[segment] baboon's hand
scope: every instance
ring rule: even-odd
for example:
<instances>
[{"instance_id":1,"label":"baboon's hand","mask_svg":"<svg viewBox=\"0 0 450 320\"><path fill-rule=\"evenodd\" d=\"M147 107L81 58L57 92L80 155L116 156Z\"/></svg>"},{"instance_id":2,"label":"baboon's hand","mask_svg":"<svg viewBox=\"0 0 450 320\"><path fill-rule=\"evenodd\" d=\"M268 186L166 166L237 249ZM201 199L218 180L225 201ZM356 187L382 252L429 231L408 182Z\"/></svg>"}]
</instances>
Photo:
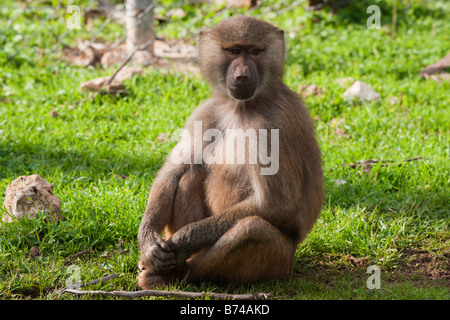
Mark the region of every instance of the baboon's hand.
<instances>
[{"instance_id":1,"label":"baboon's hand","mask_svg":"<svg viewBox=\"0 0 450 320\"><path fill-rule=\"evenodd\" d=\"M188 257L188 255L183 252L178 252L175 259L176 261L175 270L179 272L186 270L186 261Z\"/></svg>"},{"instance_id":2,"label":"baboon's hand","mask_svg":"<svg viewBox=\"0 0 450 320\"><path fill-rule=\"evenodd\" d=\"M186 261L189 257L190 256L187 251L188 246L186 246L187 242L183 241L178 241L180 238L180 233L176 233L167 241L166 245L170 248L170 251L175 253L175 271L180 272L185 270L186 268Z\"/></svg>"},{"instance_id":3,"label":"baboon's hand","mask_svg":"<svg viewBox=\"0 0 450 320\"><path fill-rule=\"evenodd\" d=\"M176 265L175 254L171 252L169 247L166 242L157 232L152 233L151 237L145 251L141 253L141 259L139 264L141 269L147 270L153 274L160 274L167 273L174 270Z\"/></svg>"}]
</instances>

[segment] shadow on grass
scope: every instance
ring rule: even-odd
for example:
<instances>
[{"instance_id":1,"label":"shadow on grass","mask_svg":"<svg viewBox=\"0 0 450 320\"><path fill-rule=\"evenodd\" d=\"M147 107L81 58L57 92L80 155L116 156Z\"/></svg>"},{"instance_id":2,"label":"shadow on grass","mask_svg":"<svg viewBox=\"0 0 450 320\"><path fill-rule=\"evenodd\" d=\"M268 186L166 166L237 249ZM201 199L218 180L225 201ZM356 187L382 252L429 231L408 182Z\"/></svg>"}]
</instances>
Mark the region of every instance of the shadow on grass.
<instances>
[{"instance_id":1,"label":"shadow on grass","mask_svg":"<svg viewBox=\"0 0 450 320\"><path fill-rule=\"evenodd\" d=\"M83 176L83 181L87 183L112 176L125 177L132 175L138 178L152 179L162 165L167 155L162 153L142 153L130 154L125 150L121 150L115 153L100 152L92 148L81 151L67 150L59 151L53 150L48 146L44 147L36 144L29 143L18 146L14 144L8 145L0 144L0 179L14 179L21 175L28 175L38 173L42 176L52 176L57 172L62 173L63 185L65 179L76 179ZM411 187L408 182L411 177L407 167L403 170L389 169L392 167L382 167L369 174L361 174L360 178L338 186L330 173L325 172L325 182L326 198L325 203L329 203L331 207L348 208L357 206L366 208L370 211L376 208L380 213L392 216L404 211L412 211L418 214L426 214L427 218L443 219L448 217L449 193L444 186L436 186L432 189L422 188L415 186ZM354 175L354 169L349 168L342 172L343 176ZM419 163L408 163L403 166L412 168Z\"/></svg>"},{"instance_id":2,"label":"shadow on grass","mask_svg":"<svg viewBox=\"0 0 450 320\"><path fill-rule=\"evenodd\" d=\"M345 178L353 181L346 182L342 185L336 183L336 179L326 178L325 182L326 194L326 201L332 207L348 209L354 207L363 207L370 211L376 209L378 214L382 214L388 217L394 217L405 212L418 216L422 215L428 219L444 219L448 217L448 208L450 204L450 195L445 185L437 185L429 186L426 179L419 181L424 185L419 185L415 176L422 169L415 167L423 164L417 162L413 162L402 165L402 169L395 165L373 169L371 173L362 173L362 169L355 169L347 168L340 172Z\"/></svg>"},{"instance_id":3,"label":"shadow on grass","mask_svg":"<svg viewBox=\"0 0 450 320\"><path fill-rule=\"evenodd\" d=\"M87 181L91 181L99 178L113 174L126 176L131 175L140 176L154 175L164 162L165 155L161 153L151 153L131 154L124 150L113 153L100 152L94 148L81 151L77 150L51 150L51 146L45 147L31 143L25 144L22 143L21 146L0 144L0 179L10 178L13 177L14 179L20 175L26 175L40 173L44 178L44 175L52 175L55 171L62 172L65 176L70 177L84 175Z\"/></svg>"}]
</instances>

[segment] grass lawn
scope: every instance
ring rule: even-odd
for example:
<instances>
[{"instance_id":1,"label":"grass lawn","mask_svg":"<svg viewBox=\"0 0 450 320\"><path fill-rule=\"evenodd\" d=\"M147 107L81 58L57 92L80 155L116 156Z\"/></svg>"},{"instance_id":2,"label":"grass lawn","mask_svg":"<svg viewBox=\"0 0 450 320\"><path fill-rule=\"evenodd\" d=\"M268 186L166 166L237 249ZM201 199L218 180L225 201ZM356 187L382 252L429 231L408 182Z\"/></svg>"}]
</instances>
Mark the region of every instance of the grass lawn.
<instances>
[{"instance_id":1,"label":"grass lawn","mask_svg":"<svg viewBox=\"0 0 450 320\"><path fill-rule=\"evenodd\" d=\"M199 285L175 285L163 289L239 293L271 292L274 299L450 299L449 167L450 83L423 79L418 74L423 68L445 56L450 50L450 5L444 1L406 1L398 5L395 36L393 31L391 1L370 1L381 8L381 29L367 29L366 24L368 2L361 1L332 13L329 7L312 13L293 3L262 0L262 7L252 11L251 15L271 21L285 30L288 50L285 82L300 93L301 85L314 84L322 90L319 94L304 96L314 120L323 157L326 197L322 213L313 230L297 250L294 274L279 282L222 287L206 282ZM209 96L210 90L202 78L194 74L170 73L148 67L144 74L125 81L126 95L91 95L79 89L81 82L113 73L115 69L73 66L60 59L61 45L51 52L59 35L67 33L64 10L42 23L54 1L34 1L21 16L23 1L6 0L0 7L0 202L4 199L7 186L20 175L38 174L54 185L54 194L61 199L64 220L58 224L46 223L44 214L36 220L24 220L0 225L0 299L81 299L70 294L58 295L56 290L65 287L68 279L86 282L117 272L118 277L103 284L87 286L85 290L137 290L136 278L139 256L137 233L153 178L175 143L158 138L162 134L170 134L182 126L194 108ZM158 36L170 39L182 34L187 41L195 42L195 34L204 24L209 25L239 11L210 5L182 5L187 15L157 27ZM341 85L338 80L346 77L367 82L381 95L375 102L345 101L341 95L351 83ZM97 37L112 42L123 34L123 27L111 22ZM367 289L367 268L373 264L380 268L380 289ZM92 39L92 30L83 24L81 29L69 32L64 38L64 43L73 44L75 38ZM377 163L369 170L341 165L369 159L393 160L386 166ZM167 7L157 6L157 13L163 15L170 7L170 1L162 1ZM39 247L40 256L29 255L33 247ZM94 30L105 21L100 18L94 21ZM89 254L68 258L84 250L89 250ZM88 1L79 1L81 7L88 5ZM402 162L417 157L421 159Z\"/></svg>"}]
</instances>

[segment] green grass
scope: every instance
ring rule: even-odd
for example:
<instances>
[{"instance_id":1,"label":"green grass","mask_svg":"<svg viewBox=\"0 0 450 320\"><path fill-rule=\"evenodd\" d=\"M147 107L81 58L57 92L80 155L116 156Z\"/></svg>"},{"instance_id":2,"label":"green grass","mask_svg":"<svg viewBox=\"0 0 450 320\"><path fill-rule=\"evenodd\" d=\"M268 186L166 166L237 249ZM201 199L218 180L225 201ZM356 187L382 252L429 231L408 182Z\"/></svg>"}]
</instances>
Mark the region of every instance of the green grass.
<instances>
[{"instance_id":1,"label":"green grass","mask_svg":"<svg viewBox=\"0 0 450 320\"><path fill-rule=\"evenodd\" d=\"M218 287L213 284L171 286L167 289L239 293L264 291L273 293L274 299L449 299L449 142L449 83L437 83L417 76L423 67L438 60L449 51L450 7L444 2L413 1L399 5L396 38L392 37L390 2L372 1L382 8L382 30L366 29L367 3L362 1L331 14L329 8L316 12L305 11L300 7L279 14L273 9L286 10L286 2L263 1L263 6L251 14L272 21L286 30L288 51L285 81L296 91L301 84L315 84L322 88L322 94L305 98L315 122L323 159L325 176L326 200L321 216L314 229L297 251L295 273L282 281L237 287ZM3 29L9 18L21 11L7 7L0 8L0 176L0 200L4 199L6 188L17 176L37 173L54 185L54 193L62 200L64 219L59 225L45 222L45 214L36 220L26 220L0 225L0 299L77 299L70 295L57 296L56 290L64 287L72 275L67 268L72 264L80 267L80 281L90 281L116 272L120 276L104 284L89 287L104 290L135 290L139 253L136 236L153 178L174 144L157 140L161 133L171 133L181 127L194 108L208 97L210 90L200 77L148 69L143 76L126 81L127 94L121 96L91 95L78 89L82 82L114 71L73 66L59 60L60 46L54 52L42 55L42 49L54 47L57 36L67 31L63 14L58 14L24 45L46 15L41 5L52 5L51 1L37 1L8 30ZM236 12L205 5L183 6L188 15L158 28L160 37L174 37L190 26L185 39L194 42L196 31L205 24L214 23ZM350 76L368 83L380 93L381 99L375 102L344 102L342 95L346 88L339 85L336 79ZM375 165L369 173L342 165L366 159L392 159L394 164L387 166ZM381 290L369 290L366 285L368 265L381 267ZM101 38L111 42L123 33L122 28L112 23L101 34ZM83 28L69 33L63 41L69 44L79 37L89 39L92 32ZM69 256L87 249L92 253L69 261ZM41 256L32 258L29 253L33 246L39 246ZM423 159L397 165L400 161L415 157ZM120 238L124 241L122 253L116 252ZM399 98L396 104L389 103L392 96ZM336 134L337 127L345 131L345 135ZM336 179L347 181L342 185L336 185ZM333 119L345 119L336 126ZM162 15L167 7L158 7Z\"/></svg>"}]
</instances>

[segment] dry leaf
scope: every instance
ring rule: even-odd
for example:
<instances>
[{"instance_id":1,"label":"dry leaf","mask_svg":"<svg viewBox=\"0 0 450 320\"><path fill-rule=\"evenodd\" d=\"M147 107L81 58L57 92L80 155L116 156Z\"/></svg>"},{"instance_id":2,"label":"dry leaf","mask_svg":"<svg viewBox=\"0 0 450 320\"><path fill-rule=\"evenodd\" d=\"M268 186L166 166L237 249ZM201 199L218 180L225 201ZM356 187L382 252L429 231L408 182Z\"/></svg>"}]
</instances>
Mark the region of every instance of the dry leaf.
<instances>
[{"instance_id":1,"label":"dry leaf","mask_svg":"<svg viewBox=\"0 0 450 320\"><path fill-rule=\"evenodd\" d=\"M143 70L138 68L128 67L125 66L118 72L112 81L108 84L110 80L111 76L102 77L93 79L82 83L80 87L82 89L90 91L97 92L104 90L110 93L116 93L123 92L124 88L122 84L124 80L128 79L137 74L140 75L143 73Z\"/></svg>"},{"instance_id":2,"label":"dry leaf","mask_svg":"<svg viewBox=\"0 0 450 320\"><path fill-rule=\"evenodd\" d=\"M81 89L90 91L97 92L103 89L106 85L110 78L109 76L105 77L102 77L93 79L82 83L80 87Z\"/></svg>"},{"instance_id":3,"label":"dry leaf","mask_svg":"<svg viewBox=\"0 0 450 320\"><path fill-rule=\"evenodd\" d=\"M322 88L321 88L314 84L307 84L303 85L299 85L298 89L302 94L304 97L313 96L321 96L322 94Z\"/></svg>"},{"instance_id":4,"label":"dry leaf","mask_svg":"<svg viewBox=\"0 0 450 320\"><path fill-rule=\"evenodd\" d=\"M160 142L165 142L169 141L170 138L170 134L168 133L162 133L155 139Z\"/></svg>"},{"instance_id":5,"label":"dry leaf","mask_svg":"<svg viewBox=\"0 0 450 320\"><path fill-rule=\"evenodd\" d=\"M345 122L345 119L341 118L333 118L329 123L331 127L337 127Z\"/></svg>"},{"instance_id":6,"label":"dry leaf","mask_svg":"<svg viewBox=\"0 0 450 320\"><path fill-rule=\"evenodd\" d=\"M36 258L37 257L41 256L41 254L40 250L38 246L32 246L32 247L29 253L29 257L32 259Z\"/></svg>"},{"instance_id":7,"label":"dry leaf","mask_svg":"<svg viewBox=\"0 0 450 320\"><path fill-rule=\"evenodd\" d=\"M419 74L425 78L425 79L429 79L429 78L439 83L442 81L450 81L450 73L446 72L445 71L446 68L450 68L450 54L449 52L446 56L434 63L424 68Z\"/></svg>"},{"instance_id":8,"label":"dry leaf","mask_svg":"<svg viewBox=\"0 0 450 320\"><path fill-rule=\"evenodd\" d=\"M339 128L337 128L334 133L335 133L335 135L344 137L345 138L349 138L352 136L348 134L345 129Z\"/></svg>"},{"instance_id":9,"label":"dry leaf","mask_svg":"<svg viewBox=\"0 0 450 320\"><path fill-rule=\"evenodd\" d=\"M76 41L77 45L76 48L66 46L62 49L63 53L61 59L75 65L85 66L89 66L94 65L100 62L101 57L107 52L109 48L107 44L96 42L91 42L86 40L78 39Z\"/></svg>"},{"instance_id":10,"label":"dry leaf","mask_svg":"<svg viewBox=\"0 0 450 320\"><path fill-rule=\"evenodd\" d=\"M445 72L441 72L443 73L435 74L431 75L430 78L435 81L435 82L440 83L443 81L448 82L450 82L450 73Z\"/></svg>"},{"instance_id":11,"label":"dry leaf","mask_svg":"<svg viewBox=\"0 0 450 320\"><path fill-rule=\"evenodd\" d=\"M134 76L135 75L142 75L143 71L143 69L134 67L129 67L125 66L119 71L114 79L116 81L121 82Z\"/></svg>"},{"instance_id":12,"label":"dry leaf","mask_svg":"<svg viewBox=\"0 0 450 320\"><path fill-rule=\"evenodd\" d=\"M96 56L93 50L89 47L81 46L82 47L73 48L66 46L62 49L63 53L61 59L68 62L74 65L85 66L95 65Z\"/></svg>"},{"instance_id":13,"label":"dry leaf","mask_svg":"<svg viewBox=\"0 0 450 320\"><path fill-rule=\"evenodd\" d=\"M154 55L158 57L173 59L187 60L191 60L196 57L197 53L195 46L188 44L181 40L173 40L169 41L155 40L153 44L154 46Z\"/></svg>"},{"instance_id":14,"label":"dry leaf","mask_svg":"<svg viewBox=\"0 0 450 320\"><path fill-rule=\"evenodd\" d=\"M116 64L122 64L126 59L127 58L126 47L125 45L119 45L114 49L107 52L102 56L101 61L101 65L106 67L110 67L115 65Z\"/></svg>"}]
</instances>

